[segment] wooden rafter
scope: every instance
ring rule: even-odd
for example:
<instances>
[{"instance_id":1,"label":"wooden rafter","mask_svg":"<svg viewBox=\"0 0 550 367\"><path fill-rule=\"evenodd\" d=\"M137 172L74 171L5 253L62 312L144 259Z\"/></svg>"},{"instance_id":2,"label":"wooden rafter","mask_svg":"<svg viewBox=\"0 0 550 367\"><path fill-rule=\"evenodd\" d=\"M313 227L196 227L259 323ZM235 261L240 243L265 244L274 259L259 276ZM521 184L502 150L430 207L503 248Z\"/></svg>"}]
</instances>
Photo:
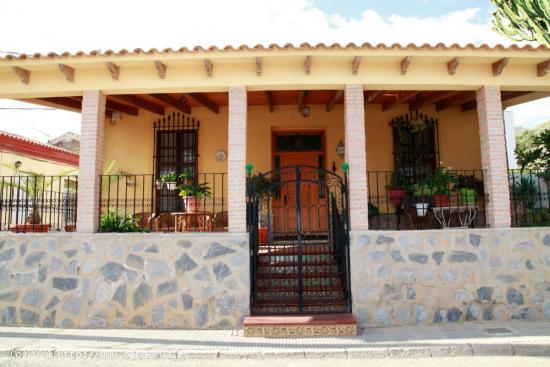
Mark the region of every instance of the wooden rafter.
<instances>
[{"instance_id":1,"label":"wooden rafter","mask_svg":"<svg viewBox=\"0 0 550 367\"><path fill-rule=\"evenodd\" d=\"M312 56L311 55L307 55L309 56L306 56L304 64L305 72L306 75L310 75L311 73Z\"/></svg>"},{"instance_id":2,"label":"wooden rafter","mask_svg":"<svg viewBox=\"0 0 550 367\"><path fill-rule=\"evenodd\" d=\"M501 92L501 101L505 101L514 98L527 94L532 93L529 91L505 91ZM477 108L477 101L478 100L474 99L461 105L461 109L463 112Z\"/></svg>"},{"instance_id":3,"label":"wooden rafter","mask_svg":"<svg viewBox=\"0 0 550 367\"><path fill-rule=\"evenodd\" d=\"M473 101L464 102L466 103L461 104L461 111L464 112L474 109L477 107L477 101L475 100L471 100Z\"/></svg>"},{"instance_id":4,"label":"wooden rafter","mask_svg":"<svg viewBox=\"0 0 550 367\"><path fill-rule=\"evenodd\" d=\"M461 93L457 91L449 91L445 92L440 92L421 98L414 102L409 105L409 110L412 111L422 108L426 106L431 105L445 99L453 97Z\"/></svg>"},{"instance_id":5,"label":"wooden rafter","mask_svg":"<svg viewBox=\"0 0 550 367\"><path fill-rule=\"evenodd\" d=\"M219 114L219 106L213 101L204 94L202 93L184 93L184 96L193 100L202 105L211 111L217 114Z\"/></svg>"},{"instance_id":6,"label":"wooden rafter","mask_svg":"<svg viewBox=\"0 0 550 367\"><path fill-rule=\"evenodd\" d=\"M368 93L367 98L365 98L365 104L367 104L371 102L381 95L383 95L385 91L379 90L375 91L372 91Z\"/></svg>"},{"instance_id":7,"label":"wooden rafter","mask_svg":"<svg viewBox=\"0 0 550 367\"><path fill-rule=\"evenodd\" d=\"M191 113L191 108L188 104L180 102L180 101L168 94L150 94L151 97L168 105L182 112L189 114Z\"/></svg>"},{"instance_id":8,"label":"wooden rafter","mask_svg":"<svg viewBox=\"0 0 550 367\"><path fill-rule=\"evenodd\" d=\"M20 79L24 84L29 84L31 72L29 70L16 66L14 66L13 69L14 72Z\"/></svg>"},{"instance_id":9,"label":"wooden rafter","mask_svg":"<svg viewBox=\"0 0 550 367\"><path fill-rule=\"evenodd\" d=\"M46 98L39 98L32 100L27 100L30 102L36 101L38 103L44 103L51 106L60 106L72 110L81 111L82 107L82 103L81 98L83 97L50 97ZM106 109L105 114L107 117L111 117L112 111Z\"/></svg>"},{"instance_id":10,"label":"wooden rafter","mask_svg":"<svg viewBox=\"0 0 550 367\"><path fill-rule=\"evenodd\" d=\"M213 64L210 59L206 58L203 60L206 73L208 77L212 77L213 75Z\"/></svg>"},{"instance_id":11,"label":"wooden rafter","mask_svg":"<svg viewBox=\"0 0 550 367\"><path fill-rule=\"evenodd\" d=\"M336 103L342 98L344 91L342 90L336 90L334 94L331 99L327 104L326 107L326 111L329 112L333 109Z\"/></svg>"},{"instance_id":12,"label":"wooden rafter","mask_svg":"<svg viewBox=\"0 0 550 367\"><path fill-rule=\"evenodd\" d=\"M353 60L352 67L352 74L357 76L359 68L361 61L361 57L359 56L355 56Z\"/></svg>"},{"instance_id":13,"label":"wooden rafter","mask_svg":"<svg viewBox=\"0 0 550 367\"><path fill-rule=\"evenodd\" d=\"M455 75L457 67L459 66L460 62L459 58L457 57L454 58L448 62L447 61L447 66L448 74L451 75Z\"/></svg>"},{"instance_id":14,"label":"wooden rafter","mask_svg":"<svg viewBox=\"0 0 550 367\"><path fill-rule=\"evenodd\" d=\"M134 95L112 95L111 97L121 100L134 106L140 108L144 109L159 115L165 115L165 108L145 100Z\"/></svg>"},{"instance_id":15,"label":"wooden rafter","mask_svg":"<svg viewBox=\"0 0 550 367\"><path fill-rule=\"evenodd\" d=\"M111 74L112 79L117 80L119 79L120 71L120 67L117 65L111 62L106 62L106 66L109 71Z\"/></svg>"},{"instance_id":16,"label":"wooden rafter","mask_svg":"<svg viewBox=\"0 0 550 367\"><path fill-rule=\"evenodd\" d=\"M265 93L265 95L268 106L270 113L273 113L274 111L274 105L272 92L266 90Z\"/></svg>"},{"instance_id":17,"label":"wooden rafter","mask_svg":"<svg viewBox=\"0 0 550 367\"><path fill-rule=\"evenodd\" d=\"M106 106L106 110L111 111L115 111L129 115L136 116L138 116L138 108L120 103L112 100L108 97L107 96ZM78 97L68 97L81 102L82 101L82 97L80 96L76 96Z\"/></svg>"},{"instance_id":18,"label":"wooden rafter","mask_svg":"<svg viewBox=\"0 0 550 367\"><path fill-rule=\"evenodd\" d=\"M255 62L256 60L256 74L257 76L261 76L262 74L262 58L260 57L256 57Z\"/></svg>"},{"instance_id":19,"label":"wooden rafter","mask_svg":"<svg viewBox=\"0 0 550 367\"><path fill-rule=\"evenodd\" d=\"M509 59L505 57L492 64L492 68L493 76L497 76L501 75L503 70L508 63Z\"/></svg>"},{"instance_id":20,"label":"wooden rafter","mask_svg":"<svg viewBox=\"0 0 550 367\"><path fill-rule=\"evenodd\" d=\"M395 100L391 102L387 102L382 104L382 111L385 111L390 109L400 104L403 104L416 97L420 92L416 91L412 91L414 92L403 92L399 93L399 96Z\"/></svg>"},{"instance_id":21,"label":"wooden rafter","mask_svg":"<svg viewBox=\"0 0 550 367\"><path fill-rule=\"evenodd\" d=\"M61 62L58 66L61 73L63 74L67 81L72 82L74 82L75 69L65 64L61 64Z\"/></svg>"},{"instance_id":22,"label":"wooden rafter","mask_svg":"<svg viewBox=\"0 0 550 367\"><path fill-rule=\"evenodd\" d=\"M167 68L165 64L160 61L156 60L158 61L155 61L155 66L156 68L160 79L165 79L166 75L166 70Z\"/></svg>"},{"instance_id":23,"label":"wooden rafter","mask_svg":"<svg viewBox=\"0 0 550 367\"><path fill-rule=\"evenodd\" d=\"M548 72L550 69L550 59L546 60L537 64L537 76L540 77L545 76Z\"/></svg>"},{"instance_id":24,"label":"wooden rafter","mask_svg":"<svg viewBox=\"0 0 550 367\"><path fill-rule=\"evenodd\" d=\"M298 111L300 112L305 103L305 99L306 97L307 91L303 90L299 92L298 107Z\"/></svg>"},{"instance_id":25,"label":"wooden rafter","mask_svg":"<svg viewBox=\"0 0 550 367\"><path fill-rule=\"evenodd\" d=\"M412 60L412 58L411 56L407 56L401 60L400 65L401 75L406 75L408 70L408 68Z\"/></svg>"},{"instance_id":26,"label":"wooden rafter","mask_svg":"<svg viewBox=\"0 0 550 367\"><path fill-rule=\"evenodd\" d=\"M438 101L436 104L436 111L441 111L451 107L459 105L470 101L475 100L476 96L475 97L475 92L469 91L465 91L446 99Z\"/></svg>"}]
</instances>

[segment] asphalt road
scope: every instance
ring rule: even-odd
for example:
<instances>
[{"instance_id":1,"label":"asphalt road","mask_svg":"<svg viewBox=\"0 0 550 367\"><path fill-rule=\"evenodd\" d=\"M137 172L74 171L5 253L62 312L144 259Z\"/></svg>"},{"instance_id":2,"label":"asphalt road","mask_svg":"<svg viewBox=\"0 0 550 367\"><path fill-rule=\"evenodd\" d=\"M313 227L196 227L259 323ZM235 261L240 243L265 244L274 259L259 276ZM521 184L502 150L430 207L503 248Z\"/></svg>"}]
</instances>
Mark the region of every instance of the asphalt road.
<instances>
[{"instance_id":1,"label":"asphalt road","mask_svg":"<svg viewBox=\"0 0 550 367\"><path fill-rule=\"evenodd\" d=\"M69 367L108 366L124 367L128 366L137 367L146 366L161 367L165 366L198 367L220 366L227 367L282 367L286 366L317 367L410 367L414 366L423 367L462 367L466 366L483 367L507 367L511 366L530 367L550 367L550 358L538 357L450 357L448 358L423 358L401 359L366 359L344 360L327 359L267 360L243 360L239 359L209 360L172 360L168 361L150 360L71 360L64 359L52 360L29 358L16 359L12 358L0 358L0 366L12 367L29 367L42 366Z\"/></svg>"}]
</instances>

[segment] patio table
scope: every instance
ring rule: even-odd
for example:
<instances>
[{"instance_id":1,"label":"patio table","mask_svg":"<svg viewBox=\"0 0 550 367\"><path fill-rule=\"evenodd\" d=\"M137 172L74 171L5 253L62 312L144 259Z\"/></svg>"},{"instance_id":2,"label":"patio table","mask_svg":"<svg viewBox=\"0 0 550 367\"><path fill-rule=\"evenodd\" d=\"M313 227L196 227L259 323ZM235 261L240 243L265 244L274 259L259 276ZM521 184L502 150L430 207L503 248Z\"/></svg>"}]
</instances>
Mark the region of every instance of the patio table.
<instances>
[{"instance_id":1,"label":"patio table","mask_svg":"<svg viewBox=\"0 0 550 367\"><path fill-rule=\"evenodd\" d=\"M468 228L475 218L478 210L477 206L443 206L441 207L433 207L432 210L436 219L439 223L442 228L447 228L451 227L451 219L453 214L457 214L460 224L460 228Z\"/></svg>"},{"instance_id":2,"label":"patio table","mask_svg":"<svg viewBox=\"0 0 550 367\"><path fill-rule=\"evenodd\" d=\"M176 212L171 214L175 217L175 232L182 232L189 231L190 227L192 230L208 232L206 231L212 231L212 224L214 215L210 212L198 212L192 213L180 212Z\"/></svg>"}]
</instances>

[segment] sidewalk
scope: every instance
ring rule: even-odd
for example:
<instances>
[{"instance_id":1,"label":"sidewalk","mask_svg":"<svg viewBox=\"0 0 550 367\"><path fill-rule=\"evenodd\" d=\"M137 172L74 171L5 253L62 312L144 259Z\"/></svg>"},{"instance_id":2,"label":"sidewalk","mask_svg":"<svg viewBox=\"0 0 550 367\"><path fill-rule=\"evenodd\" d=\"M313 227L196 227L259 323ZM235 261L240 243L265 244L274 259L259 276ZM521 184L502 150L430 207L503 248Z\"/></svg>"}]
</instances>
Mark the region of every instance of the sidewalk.
<instances>
[{"instance_id":1,"label":"sidewalk","mask_svg":"<svg viewBox=\"0 0 550 367\"><path fill-rule=\"evenodd\" d=\"M111 330L26 328L0 327L0 357L16 358L33 357L79 359L218 359L235 358L239 359L336 358L395 358L457 356L503 356L508 355L531 356L550 356L550 322L509 322L505 323L463 324L448 324L436 326L397 327L364 329L358 337L341 337L284 339L244 338L242 330Z\"/></svg>"}]
</instances>

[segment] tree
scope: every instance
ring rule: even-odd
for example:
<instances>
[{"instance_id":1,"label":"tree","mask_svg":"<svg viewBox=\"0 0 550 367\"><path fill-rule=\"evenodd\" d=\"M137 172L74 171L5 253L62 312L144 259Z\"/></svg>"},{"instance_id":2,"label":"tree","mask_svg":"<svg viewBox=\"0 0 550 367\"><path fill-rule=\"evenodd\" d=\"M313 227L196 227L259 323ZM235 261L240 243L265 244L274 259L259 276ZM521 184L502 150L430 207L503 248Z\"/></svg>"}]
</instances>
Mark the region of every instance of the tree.
<instances>
[{"instance_id":1,"label":"tree","mask_svg":"<svg viewBox=\"0 0 550 367\"><path fill-rule=\"evenodd\" d=\"M526 131L520 134L517 138L517 143L515 152L518 163L522 169L550 170L550 129L546 129L537 133L530 131Z\"/></svg>"},{"instance_id":2,"label":"tree","mask_svg":"<svg viewBox=\"0 0 550 367\"><path fill-rule=\"evenodd\" d=\"M490 0L498 8L493 14L493 29L499 33L515 41L535 41L541 44L550 45L550 0Z\"/></svg>"}]
</instances>

